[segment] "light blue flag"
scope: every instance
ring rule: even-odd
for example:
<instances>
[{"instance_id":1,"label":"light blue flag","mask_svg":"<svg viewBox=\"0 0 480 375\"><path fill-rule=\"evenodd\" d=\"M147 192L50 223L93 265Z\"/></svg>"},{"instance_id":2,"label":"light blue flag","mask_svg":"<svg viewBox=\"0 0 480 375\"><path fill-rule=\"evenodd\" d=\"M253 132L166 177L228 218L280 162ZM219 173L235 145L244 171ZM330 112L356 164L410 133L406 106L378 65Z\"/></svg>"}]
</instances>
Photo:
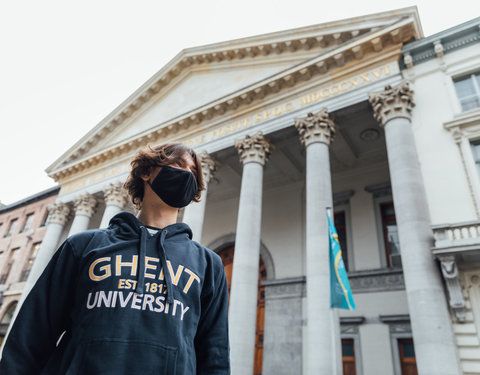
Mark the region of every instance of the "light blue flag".
<instances>
[{"instance_id":1,"label":"light blue flag","mask_svg":"<svg viewBox=\"0 0 480 375\"><path fill-rule=\"evenodd\" d=\"M331 307L353 310L355 309L355 305L344 263L342 257L342 253L339 242L337 233L334 224L327 213L329 231L330 255L329 253L330 262L330 285Z\"/></svg>"}]
</instances>

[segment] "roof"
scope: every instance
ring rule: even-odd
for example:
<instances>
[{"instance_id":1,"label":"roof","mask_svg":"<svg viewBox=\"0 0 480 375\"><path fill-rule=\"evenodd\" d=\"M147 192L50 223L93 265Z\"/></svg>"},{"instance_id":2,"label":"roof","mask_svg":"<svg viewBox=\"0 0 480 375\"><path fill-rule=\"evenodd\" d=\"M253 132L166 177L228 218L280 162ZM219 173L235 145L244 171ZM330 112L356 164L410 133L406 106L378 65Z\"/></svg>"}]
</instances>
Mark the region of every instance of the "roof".
<instances>
[{"instance_id":1,"label":"roof","mask_svg":"<svg viewBox=\"0 0 480 375\"><path fill-rule=\"evenodd\" d=\"M0 214L2 214L20 207L25 206L30 204L58 194L60 188L59 186L55 186L39 192L33 195L27 197L23 199L8 205L1 205L4 207L0 207Z\"/></svg>"},{"instance_id":2,"label":"roof","mask_svg":"<svg viewBox=\"0 0 480 375\"><path fill-rule=\"evenodd\" d=\"M408 67L436 58L441 55L450 53L454 51L471 45L476 43L480 43L480 16L469 21L424 38L405 44L402 50L403 56L411 56L411 63L408 63ZM406 68L406 63L402 60L402 68Z\"/></svg>"}]
</instances>

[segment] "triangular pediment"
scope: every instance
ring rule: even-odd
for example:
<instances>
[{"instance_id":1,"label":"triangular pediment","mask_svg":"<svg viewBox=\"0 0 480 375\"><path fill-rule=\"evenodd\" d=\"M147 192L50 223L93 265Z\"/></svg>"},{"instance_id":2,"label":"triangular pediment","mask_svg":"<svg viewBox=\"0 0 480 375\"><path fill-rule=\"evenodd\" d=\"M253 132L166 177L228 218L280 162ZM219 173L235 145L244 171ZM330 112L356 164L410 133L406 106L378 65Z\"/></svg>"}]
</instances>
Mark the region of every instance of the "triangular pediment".
<instances>
[{"instance_id":1,"label":"triangular pediment","mask_svg":"<svg viewBox=\"0 0 480 375\"><path fill-rule=\"evenodd\" d=\"M88 151L86 155L94 153L142 133L161 124L205 105L211 102L278 73L304 60L306 56L294 56L275 61L265 58L260 61L245 63L233 63L214 69L193 69L185 72L171 87L150 100L149 104L144 106L113 130Z\"/></svg>"},{"instance_id":2,"label":"triangular pediment","mask_svg":"<svg viewBox=\"0 0 480 375\"><path fill-rule=\"evenodd\" d=\"M262 91L262 84L271 85L280 77L287 80L298 71L310 70L309 62L315 61L317 71L324 68L320 60L322 56L329 56L339 63L343 62L344 57L353 54L360 43L371 35L381 42L380 36L383 29L391 33L402 43L405 39L392 33L401 30L390 27L408 19L409 28L413 28L412 36L416 38L423 37L416 7L403 9L289 30L183 50L147 82L121 104L109 115L48 168L47 173L51 175L93 155L97 155L103 151L112 148L158 127L163 123L169 123L187 114L195 117L196 110L211 117L213 112L207 107L217 108L233 101L236 93L240 97L247 95L249 87ZM346 49L348 45L354 45L353 52Z\"/></svg>"}]
</instances>

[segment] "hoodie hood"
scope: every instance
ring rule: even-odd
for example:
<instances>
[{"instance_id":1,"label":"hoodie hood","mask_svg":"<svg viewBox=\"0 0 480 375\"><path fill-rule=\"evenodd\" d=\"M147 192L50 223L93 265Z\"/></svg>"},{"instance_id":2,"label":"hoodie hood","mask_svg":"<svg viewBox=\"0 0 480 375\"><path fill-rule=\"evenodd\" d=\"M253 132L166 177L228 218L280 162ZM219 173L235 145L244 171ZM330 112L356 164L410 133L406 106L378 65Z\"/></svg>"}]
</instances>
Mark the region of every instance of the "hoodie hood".
<instances>
[{"instance_id":1,"label":"hoodie hood","mask_svg":"<svg viewBox=\"0 0 480 375\"><path fill-rule=\"evenodd\" d=\"M137 283L135 292L140 295L144 293L145 279L145 262L147 242L151 236L155 241L158 254L164 274L164 278L166 283L166 298L168 303L173 303L174 298L173 293L172 276L167 265L167 249L166 242L172 239L181 241L183 236L185 241L191 240L193 236L190 227L184 223L175 223L162 228L157 228L158 232L152 236L148 232L146 226L134 215L128 212L120 212L110 220L109 229L112 229L119 238L131 240L137 238L139 239L138 251L137 274Z\"/></svg>"},{"instance_id":2,"label":"hoodie hood","mask_svg":"<svg viewBox=\"0 0 480 375\"><path fill-rule=\"evenodd\" d=\"M140 238L142 227L147 227L143 223L139 221L137 217L131 213L123 211L115 215L110 221L109 228L114 230L118 236L127 239L131 239L136 237ZM192 230L190 228L186 223L175 223L162 228L157 228L160 230L167 230L166 239L184 234L188 235L189 240L193 238Z\"/></svg>"}]
</instances>

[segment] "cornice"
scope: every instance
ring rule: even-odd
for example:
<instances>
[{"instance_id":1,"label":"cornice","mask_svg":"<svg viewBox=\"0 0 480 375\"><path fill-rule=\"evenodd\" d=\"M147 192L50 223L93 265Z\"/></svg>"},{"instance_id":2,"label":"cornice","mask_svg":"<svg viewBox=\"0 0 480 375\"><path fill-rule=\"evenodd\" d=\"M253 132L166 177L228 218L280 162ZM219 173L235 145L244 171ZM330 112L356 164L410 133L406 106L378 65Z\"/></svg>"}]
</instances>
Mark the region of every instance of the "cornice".
<instances>
[{"instance_id":1,"label":"cornice","mask_svg":"<svg viewBox=\"0 0 480 375\"><path fill-rule=\"evenodd\" d=\"M414 41L405 45L402 50L404 58L401 62L401 69L409 68L435 58L440 58L449 53L461 48L480 43L480 17L477 18L422 39Z\"/></svg>"},{"instance_id":2,"label":"cornice","mask_svg":"<svg viewBox=\"0 0 480 375\"><path fill-rule=\"evenodd\" d=\"M448 121L443 124L444 128L450 132L454 138L456 142L461 142L462 137L477 136L480 134L480 110L476 109L462 114L456 117L452 120Z\"/></svg>"},{"instance_id":3,"label":"cornice","mask_svg":"<svg viewBox=\"0 0 480 375\"><path fill-rule=\"evenodd\" d=\"M290 89L290 88L331 72L336 69L345 67L349 63L364 60L371 55L380 53L388 47L398 45L399 53L402 44L413 38L418 38L418 26L412 17L407 17L398 21L366 34L359 34L354 38L340 44L336 44L319 55L302 62L292 67L233 93L225 96L170 120L113 147L82 157L88 150L116 126L129 117L159 91L161 86L155 76L143 87L149 87L143 95L137 95L139 90L126 101L132 103L118 117L112 118L110 122L104 123L108 118L86 135L87 139L72 155L63 155L64 161L61 166L54 163L45 171L56 181L70 175L118 156L126 154L146 144L162 138L174 136L180 132L188 133L201 123L222 115L239 107L263 100L268 96ZM296 48L307 48L308 43L299 42ZM191 60L192 64L202 61L206 61L206 56L199 59ZM316 39L315 43L322 43L320 39ZM176 76L181 73L179 69ZM186 60L182 63L187 64Z\"/></svg>"}]
</instances>

